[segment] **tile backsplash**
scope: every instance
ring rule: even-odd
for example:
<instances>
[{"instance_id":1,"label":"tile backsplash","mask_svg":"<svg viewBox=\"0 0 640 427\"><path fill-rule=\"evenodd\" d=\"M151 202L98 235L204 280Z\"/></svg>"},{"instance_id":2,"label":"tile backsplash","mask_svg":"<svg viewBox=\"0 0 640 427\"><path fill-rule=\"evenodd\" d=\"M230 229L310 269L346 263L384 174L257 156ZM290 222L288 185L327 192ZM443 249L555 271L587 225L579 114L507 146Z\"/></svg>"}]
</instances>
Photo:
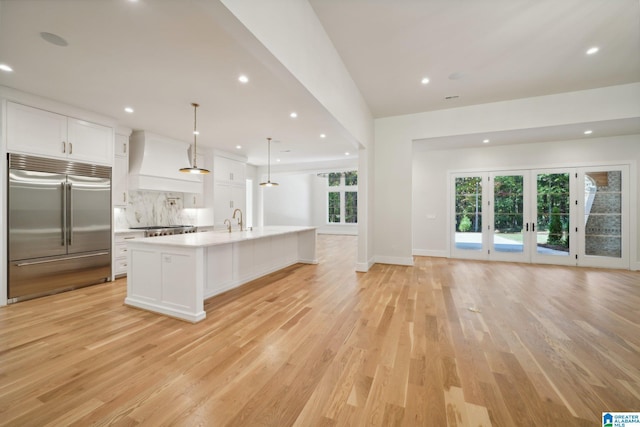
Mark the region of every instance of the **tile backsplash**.
<instances>
[{"instance_id":1,"label":"tile backsplash","mask_svg":"<svg viewBox=\"0 0 640 427\"><path fill-rule=\"evenodd\" d=\"M115 209L114 220L115 229L121 229L135 227L158 225L192 225L198 223L198 214L196 209L183 209L183 193L171 193L143 191L129 191L129 201L126 209Z\"/></svg>"}]
</instances>

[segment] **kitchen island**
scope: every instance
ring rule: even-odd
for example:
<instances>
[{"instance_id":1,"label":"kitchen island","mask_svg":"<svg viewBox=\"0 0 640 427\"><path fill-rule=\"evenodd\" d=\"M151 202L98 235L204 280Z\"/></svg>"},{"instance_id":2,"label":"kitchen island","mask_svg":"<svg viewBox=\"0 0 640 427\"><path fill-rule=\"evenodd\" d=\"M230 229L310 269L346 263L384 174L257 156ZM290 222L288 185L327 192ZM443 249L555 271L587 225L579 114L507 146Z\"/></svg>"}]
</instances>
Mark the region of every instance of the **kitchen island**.
<instances>
[{"instance_id":1,"label":"kitchen island","mask_svg":"<svg viewBox=\"0 0 640 427\"><path fill-rule=\"evenodd\" d=\"M268 274L297 263L317 264L316 251L316 227L269 226L246 231L222 232L207 232L135 239L127 242L129 271L127 281L127 295L124 304L181 319L196 323L206 318L203 300Z\"/></svg>"}]
</instances>

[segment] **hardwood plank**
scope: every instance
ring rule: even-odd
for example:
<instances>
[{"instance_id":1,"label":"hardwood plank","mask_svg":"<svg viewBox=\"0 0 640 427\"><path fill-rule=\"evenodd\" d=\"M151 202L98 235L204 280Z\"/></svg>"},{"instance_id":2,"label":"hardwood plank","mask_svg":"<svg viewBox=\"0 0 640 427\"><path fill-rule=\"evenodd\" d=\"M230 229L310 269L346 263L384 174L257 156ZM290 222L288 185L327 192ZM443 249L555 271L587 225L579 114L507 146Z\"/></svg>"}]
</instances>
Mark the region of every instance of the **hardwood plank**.
<instances>
[{"instance_id":1,"label":"hardwood plank","mask_svg":"<svg viewBox=\"0 0 640 427\"><path fill-rule=\"evenodd\" d=\"M598 426L602 410L638 411L640 402L640 272L415 257L414 267L375 264L367 274L354 273L356 237L318 236L318 265L295 265L205 301L206 320L194 325L124 306L126 279L0 308L0 425L209 425L340 426L355 425L454 426Z\"/></svg>"}]
</instances>

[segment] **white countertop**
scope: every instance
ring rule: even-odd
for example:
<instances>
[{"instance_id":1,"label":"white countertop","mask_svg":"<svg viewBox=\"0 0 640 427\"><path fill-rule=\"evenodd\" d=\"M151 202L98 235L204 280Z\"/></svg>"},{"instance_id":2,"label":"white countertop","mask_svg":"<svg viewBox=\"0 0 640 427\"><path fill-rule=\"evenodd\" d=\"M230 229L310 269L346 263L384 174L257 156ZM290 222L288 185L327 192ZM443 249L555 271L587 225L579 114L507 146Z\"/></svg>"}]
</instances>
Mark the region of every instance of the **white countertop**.
<instances>
[{"instance_id":1,"label":"white countertop","mask_svg":"<svg viewBox=\"0 0 640 427\"><path fill-rule=\"evenodd\" d=\"M128 241L129 244L159 246L203 247L227 244L246 240L250 240L279 235L311 230L315 230L318 227L298 226L265 226L267 227L255 228L250 231L245 230L241 232L236 229L230 233L226 231L215 231L192 233L173 235L153 237Z\"/></svg>"}]
</instances>

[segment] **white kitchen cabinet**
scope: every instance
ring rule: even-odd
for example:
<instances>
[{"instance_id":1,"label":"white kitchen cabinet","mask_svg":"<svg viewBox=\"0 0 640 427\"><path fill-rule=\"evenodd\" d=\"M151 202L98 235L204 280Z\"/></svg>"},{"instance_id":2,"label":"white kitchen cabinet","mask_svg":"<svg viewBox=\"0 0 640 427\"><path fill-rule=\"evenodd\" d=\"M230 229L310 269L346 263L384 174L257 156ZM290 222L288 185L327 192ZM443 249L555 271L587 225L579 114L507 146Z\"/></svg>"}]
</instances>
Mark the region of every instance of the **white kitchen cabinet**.
<instances>
[{"instance_id":1,"label":"white kitchen cabinet","mask_svg":"<svg viewBox=\"0 0 640 427\"><path fill-rule=\"evenodd\" d=\"M203 196L202 194L196 193L184 193L184 208L200 208L204 207Z\"/></svg>"},{"instance_id":2,"label":"white kitchen cabinet","mask_svg":"<svg viewBox=\"0 0 640 427\"><path fill-rule=\"evenodd\" d=\"M112 199L114 207L126 207L128 199L128 188L127 184L128 170L128 157L115 156L112 172Z\"/></svg>"},{"instance_id":3,"label":"white kitchen cabinet","mask_svg":"<svg viewBox=\"0 0 640 427\"><path fill-rule=\"evenodd\" d=\"M114 154L115 156L126 157L128 158L129 152L129 136L121 134L115 133Z\"/></svg>"},{"instance_id":4,"label":"white kitchen cabinet","mask_svg":"<svg viewBox=\"0 0 640 427\"><path fill-rule=\"evenodd\" d=\"M237 222L232 219L233 213L235 209L240 209L245 216L246 214L246 192L245 187L235 186L224 183L220 183L216 182L214 185L214 225L224 225L224 220L228 219L232 220L232 226L235 228ZM247 219L243 218L245 224Z\"/></svg>"},{"instance_id":5,"label":"white kitchen cabinet","mask_svg":"<svg viewBox=\"0 0 640 427\"><path fill-rule=\"evenodd\" d=\"M67 134L67 117L65 116L11 102L7 102L7 151L12 152L31 153L49 157L65 157Z\"/></svg>"},{"instance_id":6,"label":"white kitchen cabinet","mask_svg":"<svg viewBox=\"0 0 640 427\"><path fill-rule=\"evenodd\" d=\"M183 204L184 208L201 208L205 207L204 194L202 193L184 193L184 197ZM207 168L204 155L198 153L196 156L197 166L201 168Z\"/></svg>"},{"instance_id":7,"label":"white kitchen cabinet","mask_svg":"<svg viewBox=\"0 0 640 427\"><path fill-rule=\"evenodd\" d=\"M113 156L113 145L114 137L112 128L81 120L72 118L67 118L67 136L68 140L67 159L91 163L102 163L111 164Z\"/></svg>"},{"instance_id":8,"label":"white kitchen cabinet","mask_svg":"<svg viewBox=\"0 0 640 427\"><path fill-rule=\"evenodd\" d=\"M246 216L246 165L242 162L215 155L214 160L214 225L224 225L224 220L232 218L235 209L240 209ZM234 228L236 221L232 221ZM246 222L246 218L242 219Z\"/></svg>"},{"instance_id":9,"label":"white kitchen cabinet","mask_svg":"<svg viewBox=\"0 0 640 427\"><path fill-rule=\"evenodd\" d=\"M12 102L7 102L7 148L9 152L21 153L101 164L111 165L113 157L113 132L112 128Z\"/></svg>"},{"instance_id":10,"label":"white kitchen cabinet","mask_svg":"<svg viewBox=\"0 0 640 427\"><path fill-rule=\"evenodd\" d=\"M115 134L115 153L112 174L112 202L114 207L126 207L128 200L128 173L129 169L128 146L128 136L120 134Z\"/></svg>"},{"instance_id":11,"label":"white kitchen cabinet","mask_svg":"<svg viewBox=\"0 0 640 427\"><path fill-rule=\"evenodd\" d=\"M119 277L127 275L128 269L128 256L127 242L134 239L144 237L144 231L125 231L123 232L116 232L115 235L114 258L114 276Z\"/></svg>"},{"instance_id":12,"label":"white kitchen cabinet","mask_svg":"<svg viewBox=\"0 0 640 427\"><path fill-rule=\"evenodd\" d=\"M246 168L245 163L220 156L214 156L214 178L216 182L223 182L235 185L245 185L246 174L245 170Z\"/></svg>"}]
</instances>

